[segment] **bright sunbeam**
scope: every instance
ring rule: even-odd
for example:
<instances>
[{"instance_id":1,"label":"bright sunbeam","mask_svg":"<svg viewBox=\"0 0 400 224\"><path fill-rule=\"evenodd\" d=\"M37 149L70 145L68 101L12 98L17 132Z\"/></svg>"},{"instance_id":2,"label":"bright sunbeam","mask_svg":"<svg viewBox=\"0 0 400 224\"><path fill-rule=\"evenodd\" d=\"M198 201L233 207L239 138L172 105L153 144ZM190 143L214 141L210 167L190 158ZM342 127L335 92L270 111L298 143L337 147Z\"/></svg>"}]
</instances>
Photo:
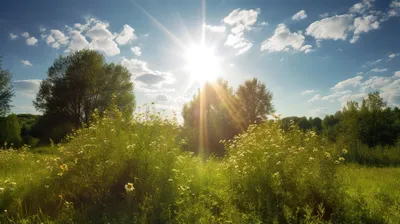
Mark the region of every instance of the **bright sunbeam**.
<instances>
[{"instance_id":1,"label":"bright sunbeam","mask_svg":"<svg viewBox=\"0 0 400 224\"><path fill-rule=\"evenodd\" d=\"M192 46L187 50L185 54L185 58L187 62L186 68L190 74L192 79L201 83L208 81L212 81L218 77L220 70L219 61L218 57L216 57L213 49L206 46L202 44L200 45L196 45Z\"/></svg>"}]
</instances>

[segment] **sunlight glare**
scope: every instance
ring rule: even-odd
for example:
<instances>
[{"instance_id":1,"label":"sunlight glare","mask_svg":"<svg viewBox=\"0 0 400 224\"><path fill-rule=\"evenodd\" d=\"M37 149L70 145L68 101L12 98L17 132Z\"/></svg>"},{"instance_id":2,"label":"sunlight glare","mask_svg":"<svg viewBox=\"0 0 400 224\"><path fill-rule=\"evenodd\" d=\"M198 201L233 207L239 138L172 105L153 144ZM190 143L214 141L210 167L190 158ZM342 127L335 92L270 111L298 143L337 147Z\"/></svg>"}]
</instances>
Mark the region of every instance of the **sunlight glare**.
<instances>
[{"instance_id":1,"label":"sunlight glare","mask_svg":"<svg viewBox=\"0 0 400 224\"><path fill-rule=\"evenodd\" d=\"M187 62L186 68L194 80L199 81L197 82L203 83L207 81L212 81L218 77L220 70L219 63L219 59L215 56L213 48L209 48L204 45L194 45L188 49L185 55Z\"/></svg>"}]
</instances>

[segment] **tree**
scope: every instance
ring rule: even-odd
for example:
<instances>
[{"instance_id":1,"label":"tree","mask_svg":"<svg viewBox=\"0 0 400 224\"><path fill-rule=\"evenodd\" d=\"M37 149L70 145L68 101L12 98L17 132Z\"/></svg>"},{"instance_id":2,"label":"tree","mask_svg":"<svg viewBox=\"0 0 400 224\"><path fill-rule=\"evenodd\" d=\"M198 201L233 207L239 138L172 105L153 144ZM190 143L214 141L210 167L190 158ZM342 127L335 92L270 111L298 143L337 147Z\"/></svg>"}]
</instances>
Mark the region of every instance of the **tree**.
<instances>
[{"instance_id":1,"label":"tree","mask_svg":"<svg viewBox=\"0 0 400 224\"><path fill-rule=\"evenodd\" d=\"M17 116L14 114L10 114L7 118L2 120L4 121L0 125L1 129L0 130L0 144L4 144L6 141L8 145L12 144L16 147L20 147L22 140L20 135L21 131L21 127L18 120Z\"/></svg>"},{"instance_id":2,"label":"tree","mask_svg":"<svg viewBox=\"0 0 400 224\"><path fill-rule=\"evenodd\" d=\"M266 85L255 78L251 79L244 82L237 90L236 94L238 102L238 112L241 118L241 125L246 128L252 123L256 122L258 123L264 119L265 119L267 115L272 113L275 111L271 101L272 101L273 95L266 87Z\"/></svg>"},{"instance_id":3,"label":"tree","mask_svg":"<svg viewBox=\"0 0 400 224\"><path fill-rule=\"evenodd\" d=\"M11 99L14 95L13 86L12 88L11 82L12 76L10 72L9 71L2 68L2 62L0 57L0 116L4 116L6 114L10 111L10 105Z\"/></svg>"},{"instance_id":4,"label":"tree","mask_svg":"<svg viewBox=\"0 0 400 224\"><path fill-rule=\"evenodd\" d=\"M95 51L89 50L81 50L64 57L62 56L55 60L54 64L48 69L48 77L42 81L34 105L36 109L43 112L44 116L43 120L62 120L60 124L72 123L75 128L79 128L82 123L89 125L91 121L91 115L97 110L101 114L114 102L119 109L127 114L132 114L135 104L135 98L133 92L133 85L129 71L120 65L110 64L105 63L104 56Z\"/></svg>"},{"instance_id":5,"label":"tree","mask_svg":"<svg viewBox=\"0 0 400 224\"><path fill-rule=\"evenodd\" d=\"M237 123L235 97L231 88L226 81L220 79L213 83L205 83L203 87L199 90L199 94L195 95L192 101L184 105L182 112L185 130L189 135L189 145L194 152L203 152L206 154L214 154L220 156L224 155L224 148L219 140L230 139L239 132Z\"/></svg>"}]
</instances>

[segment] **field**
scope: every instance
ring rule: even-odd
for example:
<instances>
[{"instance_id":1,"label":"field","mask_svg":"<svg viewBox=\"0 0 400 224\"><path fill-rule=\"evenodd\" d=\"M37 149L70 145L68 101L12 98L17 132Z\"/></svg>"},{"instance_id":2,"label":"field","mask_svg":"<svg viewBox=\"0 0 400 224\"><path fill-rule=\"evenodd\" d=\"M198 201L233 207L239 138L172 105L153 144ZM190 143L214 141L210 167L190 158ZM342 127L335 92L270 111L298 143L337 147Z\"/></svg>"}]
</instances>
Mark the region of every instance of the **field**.
<instances>
[{"instance_id":1,"label":"field","mask_svg":"<svg viewBox=\"0 0 400 224\"><path fill-rule=\"evenodd\" d=\"M247 132L228 142L224 142L228 154L224 159L212 158L205 160L191 153L182 151L183 140L179 139L179 128L173 121L165 120L156 115L142 114L130 120L115 112L107 118L98 119L93 126L78 131L68 139L68 143L43 148L0 151L0 223L400 223L400 168L376 168L347 164L343 157L347 150L338 148L310 131L305 133L295 128L282 132L277 121L250 127Z\"/></svg>"}]
</instances>

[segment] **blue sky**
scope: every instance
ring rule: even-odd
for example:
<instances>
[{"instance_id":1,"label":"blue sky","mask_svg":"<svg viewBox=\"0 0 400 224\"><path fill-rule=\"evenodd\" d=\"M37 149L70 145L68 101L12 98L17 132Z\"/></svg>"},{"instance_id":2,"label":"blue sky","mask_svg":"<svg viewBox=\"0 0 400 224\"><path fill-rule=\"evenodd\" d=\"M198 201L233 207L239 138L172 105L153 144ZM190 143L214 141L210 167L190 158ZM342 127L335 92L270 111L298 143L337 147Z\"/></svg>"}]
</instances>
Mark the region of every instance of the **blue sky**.
<instances>
[{"instance_id":1,"label":"blue sky","mask_svg":"<svg viewBox=\"0 0 400 224\"><path fill-rule=\"evenodd\" d=\"M41 80L46 78L46 71L57 56L85 48L98 50L105 55L107 61L121 64L129 69L136 86L135 91L138 105L155 101L157 107L180 114L182 104L188 101L198 88L190 82L193 78L185 66L186 62L185 53L190 46L200 43L204 31L206 45L211 48L219 59L219 75L235 87L247 79L255 77L264 82L274 95L273 102L278 113L284 116L323 116L338 111L347 100L359 101L369 92L378 90L391 106L400 105L400 0L394 0L332 0L328 1L312 0L266 0L220 0L206 1L204 15L201 0L95 1L8 1L2 0L0 11L0 53L3 57L3 67L12 72L16 95L13 100L13 113L36 113L32 103Z\"/></svg>"}]
</instances>

